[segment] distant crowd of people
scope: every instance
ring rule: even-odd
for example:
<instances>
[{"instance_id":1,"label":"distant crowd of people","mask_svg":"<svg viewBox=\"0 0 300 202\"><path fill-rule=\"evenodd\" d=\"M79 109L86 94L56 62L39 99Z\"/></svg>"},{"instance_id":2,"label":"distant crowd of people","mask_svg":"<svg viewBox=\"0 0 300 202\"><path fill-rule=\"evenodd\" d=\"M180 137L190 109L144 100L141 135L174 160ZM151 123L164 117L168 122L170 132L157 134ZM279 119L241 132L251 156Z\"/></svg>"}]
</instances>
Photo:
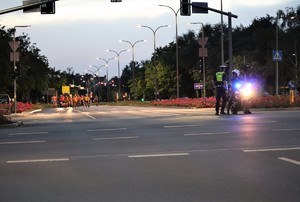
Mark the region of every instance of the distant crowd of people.
<instances>
[{"instance_id":1,"label":"distant crowd of people","mask_svg":"<svg viewBox=\"0 0 300 202\"><path fill-rule=\"evenodd\" d=\"M54 94L51 98L51 102L53 107L80 107L78 106L90 107L92 101L90 97L86 95L78 95L66 94L62 94L58 97L55 95ZM94 103L98 103L98 99L97 95L93 98Z\"/></svg>"}]
</instances>

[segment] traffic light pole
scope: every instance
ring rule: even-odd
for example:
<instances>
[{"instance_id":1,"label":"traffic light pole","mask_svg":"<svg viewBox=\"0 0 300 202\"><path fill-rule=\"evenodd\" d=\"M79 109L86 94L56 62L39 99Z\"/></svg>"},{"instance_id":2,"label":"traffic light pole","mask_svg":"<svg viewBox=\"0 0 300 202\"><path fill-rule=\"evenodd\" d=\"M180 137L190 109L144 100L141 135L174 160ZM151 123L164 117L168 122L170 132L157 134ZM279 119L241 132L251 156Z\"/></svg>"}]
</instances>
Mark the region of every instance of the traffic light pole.
<instances>
[{"instance_id":1,"label":"traffic light pole","mask_svg":"<svg viewBox=\"0 0 300 202\"><path fill-rule=\"evenodd\" d=\"M11 8L3 10L0 11L0 15L10 13L15 11L19 11L20 10L33 8L44 4L54 2L59 0L41 0L40 2L32 3L24 5Z\"/></svg>"},{"instance_id":2,"label":"traffic light pole","mask_svg":"<svg viewBox=\"0 0 300 202\"><path fill-rule=\"evenodd\" d=\"M232 45L232 17L234 18L238 18L238 16L233 14L230 12L226 12L215 9L208 7L202 6L197 4L189 3L188 5L206 10L212 11L220 14L228 16L228 47L229 65L229 79L233 78L232 77L233 62Z\"/></svg>"}]
</instances>

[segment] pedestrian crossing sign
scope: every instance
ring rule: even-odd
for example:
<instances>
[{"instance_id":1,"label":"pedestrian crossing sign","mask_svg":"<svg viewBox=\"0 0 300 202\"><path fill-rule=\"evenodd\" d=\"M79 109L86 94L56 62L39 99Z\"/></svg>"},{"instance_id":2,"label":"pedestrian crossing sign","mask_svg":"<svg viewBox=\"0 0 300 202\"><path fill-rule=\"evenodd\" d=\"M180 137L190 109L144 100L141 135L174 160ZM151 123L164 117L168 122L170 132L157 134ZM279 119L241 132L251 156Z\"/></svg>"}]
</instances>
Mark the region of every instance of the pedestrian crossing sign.
<instances>
[{"instance_id":1,"label":"pedestrian crossing sign","mask_svg":"<svg viewBox=\"0 0 300 202\"><path fill-rule=\"evenodd\" d=\"M272 57L274 62L278 62L279 60L281 63L282 59L282 51L280 50L273 50L272 53Z\"/></svg>"}]
</instances>

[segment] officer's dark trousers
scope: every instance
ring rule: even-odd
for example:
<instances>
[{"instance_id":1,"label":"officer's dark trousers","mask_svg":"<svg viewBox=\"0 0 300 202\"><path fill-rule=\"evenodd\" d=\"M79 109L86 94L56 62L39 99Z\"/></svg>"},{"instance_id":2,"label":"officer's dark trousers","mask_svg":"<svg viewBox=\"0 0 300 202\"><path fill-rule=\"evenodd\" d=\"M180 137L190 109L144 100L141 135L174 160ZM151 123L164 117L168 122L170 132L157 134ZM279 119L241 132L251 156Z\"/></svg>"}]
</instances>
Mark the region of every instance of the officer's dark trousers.
<instances>
[{"instance_id":1,"label":"officer's dark trousers","mask_svg":"<svg viewBox=\"0 0 300 202\"><path fill-rule=\"evenodd\" d=\"M222 87L217 87L216 90L216 113L219 114L220 103L221 97L222 99L221 113L222 111L223 113L226 105L226 92L224 88Z\"/></svg>"}]
</instances>

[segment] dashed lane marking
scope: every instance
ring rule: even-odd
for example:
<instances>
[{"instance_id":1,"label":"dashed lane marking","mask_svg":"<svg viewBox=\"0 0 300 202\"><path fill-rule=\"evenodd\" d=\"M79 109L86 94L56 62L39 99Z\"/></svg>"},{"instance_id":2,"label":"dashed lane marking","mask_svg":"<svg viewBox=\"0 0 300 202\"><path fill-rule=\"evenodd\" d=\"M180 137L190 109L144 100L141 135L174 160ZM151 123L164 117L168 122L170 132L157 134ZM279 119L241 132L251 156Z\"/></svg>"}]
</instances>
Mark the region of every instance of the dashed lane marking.
<instances>
[{"instance_id":1,"label":"dashed lane marking","mask_svg":"<svg viewBox=\"0 0 300 202\"><path fill-rule=\"evenodd\" d=\"M127 128L107 128L105 129L95 129L85 130L88 132L93 132L108 131L120 131L127 130Z\"/></svg>"},{"instance_id":2,"label":"dashed lane marking","mask_svg":"<svg viewBox=\"0 0 300 202\"><path fill-rule=\"evenodd\" d=\"M50 162L58 162L65 161L69 161L69 159L67 158L62 158L60 159L40 159L24 160L17 160L7 161L6 163L10 164L25 163L35 163Z\"/></svg>"},{"instance_id":3,"label":"dashed lane marking","mask_svg":"<svg viewBox=\"0 0 300 202\"><path fill-rule=\"evenodd\" d=\"M47 141L16 141L14 142L0 142L0 145L4 145L19 144L33 144L40 143L44 143Z\"/></svg>"},{"instance_id":4,"label":"dashed lane marking","mask_svg":"<svg viewBox=\"0 0 300 202\"><path fill-rule=\"evenodd\" d=\"M164 128L178 128L191 127L199 127L204 125L174 125L172 126L164 126Z\"/></svg>"},{"instance_id":5,"label":"dashed lane marking","mask_svg":"<svg viewBox=\"0 0 300 202\"><path fill-rule=\"evenodd\" d=\"M228 134L231 132L213 132L211 133L201 133L187 134L183 134L183 136L201 136L216 135Z\"/></svg>"},{"instance_id":6,"label":"dashed lane marking","mask_svg":"<svg viewBox=\"0 0 300 202\"><path fill-rule=\"evenodd\" d=\"M92 139L96 141L107 140L120 140L133 139L137 139L140 137L136 136L129 136L125 137L116 137L102 138L94 138Z\"/></svg>"},{"instance_id":7,"label":"dashed lane marking","mask_svg":"<svg viewBox=\"0 0 300 202\"><path fill-rule=\"evenodd\" d=\"M279 151L285 151L296 150L300 150L300 147L287 147L285 148L275 148L257 149L243 150L243 152L264 152Z\"/></svg>"},{"instance_id":8,"label":"dashed lane marking","mask_svg":"<svg viewBox=\"0 0 300 202\"><path fill-rule=\"evenodd\" d=\"M146 158L153 157L151 158L156 157L167 157L182 156L187 156L190 154L188 153L163 153L161 154L151 154L135 155L130 155L127 157L132 158Z\"/></svg>"},{"instance_id":9,"label":"dashed lane marking","mask_svg":"<svg viewBox=\"0 0 300 202\"><path fill-rule=\"evenodd\" d=\"M49 134L49 132L24 132L22 133L11 133L7 135L11 136L26 135L34 135L45 134Z\"/></svg>"}]
</instances>

